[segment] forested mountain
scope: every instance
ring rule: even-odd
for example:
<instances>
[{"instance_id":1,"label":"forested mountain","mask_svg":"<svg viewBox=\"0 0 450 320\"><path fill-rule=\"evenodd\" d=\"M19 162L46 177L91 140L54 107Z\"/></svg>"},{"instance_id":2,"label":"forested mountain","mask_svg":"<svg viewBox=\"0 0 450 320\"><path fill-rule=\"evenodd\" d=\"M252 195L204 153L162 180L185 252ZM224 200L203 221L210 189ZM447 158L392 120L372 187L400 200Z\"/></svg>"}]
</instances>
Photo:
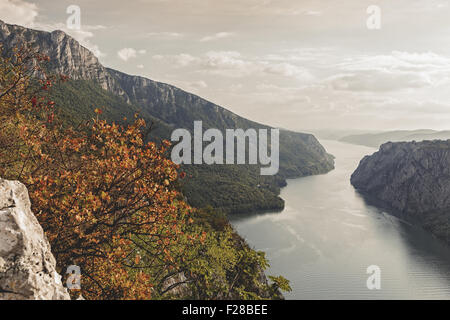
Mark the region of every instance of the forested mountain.
<instances>
[{"instance_id":1,"label":"forested mountain","mask_svg":"<svg viewBox=\"0 0 450 320\"><path fill-rule=\"evenodd\" d=\"M154 124L150 139L169 139L172 131L177 128L192 129L194 121L202 120L204 129L215 128L222 130L239 128L270 129L270 127L243 118L213 103L170 85L153 81L144 77L132 76L103 66L92 52L82 46L74 39L61 31L45 32L7 24L0 21L0 40L6 53L24 43L28 44L41 53L50 56L50 71L67 76L71 80L53 88L53 97L60 109L63 117L68 121L75 122L93 117L94 108L103 108L104 116L111 120L120 121L125 117L130 118L137 112L150 122ZM211 206L229 213L281 209L285 206L283 200L279 197L280 187L286 184L284 179L324 173L334 168L333 157L328 154L313 135L281 130L280 135L280 170L277 176L260 176L259 165L186 165L183 169L189 174L182 188L192 206L201 207Z\"/></svg>"}]
</instances>

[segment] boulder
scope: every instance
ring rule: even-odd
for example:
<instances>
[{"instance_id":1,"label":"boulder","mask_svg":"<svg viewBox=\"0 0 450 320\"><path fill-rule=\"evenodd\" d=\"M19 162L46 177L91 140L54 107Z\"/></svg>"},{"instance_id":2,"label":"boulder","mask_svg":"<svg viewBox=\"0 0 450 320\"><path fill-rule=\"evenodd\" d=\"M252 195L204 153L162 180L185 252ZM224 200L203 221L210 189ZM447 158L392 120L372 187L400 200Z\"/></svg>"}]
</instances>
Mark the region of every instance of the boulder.
<instances>
[{"instance_id":1,"label":"boulder","mask_svg":"<svg viewBox=\"0 0 450 320\"><path fill-rule=\"evenodd\" d=\"M27 189L24 185L18 182L0 179L0 300L69 300L70 296L61 282L61 277L56 270L56 262L42 228L31 210L30 202Z\"/></svg>"}]
</instances>

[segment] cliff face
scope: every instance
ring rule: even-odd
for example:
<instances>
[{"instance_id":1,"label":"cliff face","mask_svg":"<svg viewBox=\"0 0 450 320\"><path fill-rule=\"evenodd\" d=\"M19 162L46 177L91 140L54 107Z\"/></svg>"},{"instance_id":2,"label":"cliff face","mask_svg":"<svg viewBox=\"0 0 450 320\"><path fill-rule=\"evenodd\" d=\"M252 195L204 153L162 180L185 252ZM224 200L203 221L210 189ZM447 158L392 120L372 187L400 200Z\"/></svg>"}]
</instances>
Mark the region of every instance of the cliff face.
<instances>
[{"instance_id":1,"label":"cliff face","mask_svg":"<svg viewBox=\"0 0 450 320\"><path fill-rule=\"evenodd\" d=\"M351 182L360 192L373 200L378 201L403 217L419 224L450 245L450 140L444 141L437 140L435 141L387 143L382 145L379 151L370 156L363 158L358 167L351 177Z\"/></svg>"},{"instance_id":2,"label":"cliff face","mask_svg":"<svg viewBox=\"0 0 450 320\"><path fill-rule=\"evenodd\" d=\"M26 28L20 26L7 24L0 20L0 41L5 49L12 49L20 46L26 44L38 49L39 52L49 56L51 60L51 68L53 72L68 76L72 79L78 80L83 79L96 79L99 84L106 90L115 91L117 94L124 95L124 92L115 83L113 79L92 52L82 46L74 39L63 32L58 30L50 33Z\"/></svg>"},{"instance_id":3,"label":"cliff face","mask_svg":"<svg viewBox=\"0 0 450 320\"><path fill-rule=\"evenodd\" d=\"M30 209L30 202L26 187L18 182L13 182L0 179L0 300L69 300L70 296L61 283L61 276L57 273L55 268L56 262L51 252L49 244L40 225Z\"/></svg>"}]
</instances>

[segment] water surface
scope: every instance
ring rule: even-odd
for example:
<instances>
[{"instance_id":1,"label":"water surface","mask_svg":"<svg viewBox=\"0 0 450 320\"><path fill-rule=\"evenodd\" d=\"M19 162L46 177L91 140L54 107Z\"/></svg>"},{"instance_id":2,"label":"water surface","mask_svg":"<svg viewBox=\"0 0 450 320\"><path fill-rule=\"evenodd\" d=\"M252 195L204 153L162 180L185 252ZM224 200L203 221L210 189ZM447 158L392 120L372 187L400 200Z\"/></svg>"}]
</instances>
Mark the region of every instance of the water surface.
<instances>
[{"instance_id":1,"label":"water surface","mask_svg":"<svg viewBox=\"0 0 450 320\"><path fill-rule=\"evenodd\" d=\"M364 155L372 154L375 149L338 142L325 140L321 142L329 152L336 157L336 169L328 174L297 179L288 181L288 186L282 190L281 196L286 202L285 211L258 215L248 215L232 218L232 223L240 234L255 248L266 252L271 265L267 273L273 275L283 275L291 281L292 292L285 295L287 299L450 299L450 249L421 229L399 220L366 203L350 184L350 176ZM367 277L366 270L369 265L378 265L381 269L381 290L369 290L366 285Z\"/></svg>"}]
</instances>

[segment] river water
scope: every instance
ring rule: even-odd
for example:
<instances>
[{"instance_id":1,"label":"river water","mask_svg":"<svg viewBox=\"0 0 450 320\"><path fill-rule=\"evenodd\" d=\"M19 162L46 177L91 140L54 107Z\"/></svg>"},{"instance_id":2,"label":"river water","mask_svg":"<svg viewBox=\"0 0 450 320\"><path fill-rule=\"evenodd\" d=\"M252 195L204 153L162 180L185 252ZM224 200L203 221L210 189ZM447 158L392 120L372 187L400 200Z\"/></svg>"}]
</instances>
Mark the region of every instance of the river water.
<instances>
[{"instance_id":1,"label":"river water","mask_svg":"<svg viewBox=\"0 0 450 320\"><path fill-rule=\"evenodd\" d=\"M291 281L292 292L284 295L288 299L450 299L450 249L421 229L395 218L376 208L367 204L350 184L350 176L364 155L372 154L376 149L333 141L322 140L322 145L336 157L336 169L327 174L297 179L288 181L288 186L282 190L281 197L287 202L283 212L232 217L232 223L239 233L256 249L265 251L271 266L266 274L273 275L282 275ZM373 264L381 269L381 290L368 290L366 282L369 276L366 269Z\"/></svg>"}]
</instances>

